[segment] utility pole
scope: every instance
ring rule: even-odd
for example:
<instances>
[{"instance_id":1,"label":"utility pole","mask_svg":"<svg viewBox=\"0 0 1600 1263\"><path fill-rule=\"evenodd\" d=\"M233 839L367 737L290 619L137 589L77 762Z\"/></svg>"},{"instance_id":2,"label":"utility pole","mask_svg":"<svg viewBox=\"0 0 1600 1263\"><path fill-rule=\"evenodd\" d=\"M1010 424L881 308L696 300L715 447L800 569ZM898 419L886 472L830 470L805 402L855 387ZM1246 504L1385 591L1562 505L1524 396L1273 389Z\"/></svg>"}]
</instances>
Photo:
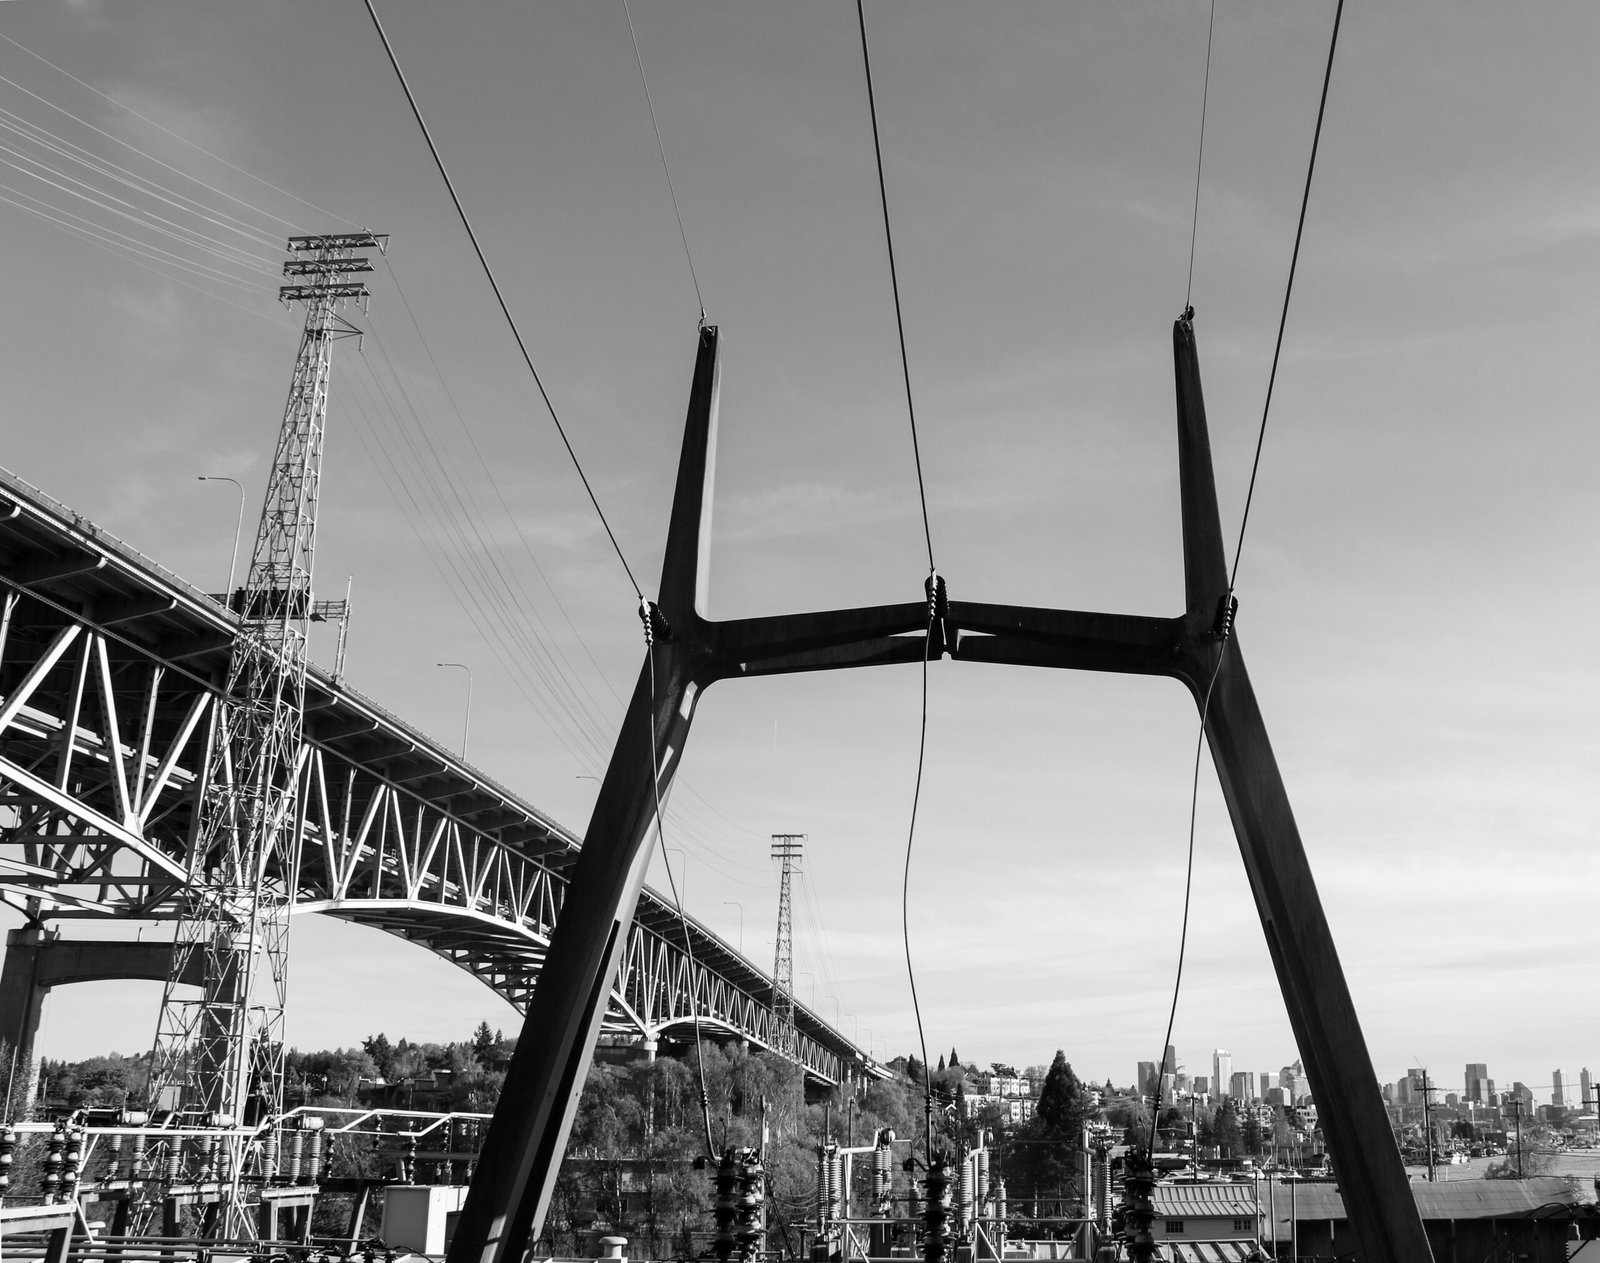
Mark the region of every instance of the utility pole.
<instances>
[{"instance_id":1,"label":"utility pole","mask_svg":"<svg viewBox=\"0 0 1600 1263\"><path fill-rule=\"evenodd\" d=\"M792 1056L796 1048L793 978L791 876L794 864L801 858L807 835L779 834L772 835L770 856L781 861L780 891L773 977L773 1007L775 1046L779 1052Z\"/></svg>"},{"instance_id":2,"label":"utility pole","mask_svg":"<svg viewBox=\"0 0 1600 1263\"><path fill-rule=\"evenodd\" d=\"M1435 1166L1434 1139L1431 1126L1431 1103L1430 1094L1434 1089L1429 1086L1426 1068L1422 1075L1422 1085L1424 1116L1425 1144L1427 1159L1427 1182L1435 1182Z\"/></svg>"},{"instance_id":3,"label":"utility pole","mask_svg":"<svg viewBox=\"0 0 1600 1263\"><path fill-rule=\"evenodd\" d=\"M223 1236L251 1230L240 1199L241 1177L271 1178L261 1151L247 1152L240 1129L265 1123L283 1113L283 1040L289 920L298 864L298 799L309 625L328 612L311 595L316 524L332 341L361 333L340 314L348 302L367 300L368 288L350 277L373 269L355 250L386 247L388 237L361 233L289 238L282 301L306 304L307 315L252 555L243 586L227 598L240 618L223 693L212 713L208 754L172 955L152 1056L149 1096L151 1108L182 1111L201 1125L236 1129L226 1142L233 1192L217 1225ZM202 980L200 999L179 998L180 986L195 976ZM176 1182L189 1178L176 1151L165 1168Z\"/></svg>"},{"instance_id":4,"label":"utility pole","mask_svg":"<svg viewBox=\"0 0 1600 1263\"><path fill-rule=\"evenodd\" d=\"M1522 1126L1521 1122L1522 1102L1521 1097L1514 1097L1512 1102L1513 1110L1516 1120L1517 1165L1518 1179L1523 1179Z\"/></svg>"}]
</instances>

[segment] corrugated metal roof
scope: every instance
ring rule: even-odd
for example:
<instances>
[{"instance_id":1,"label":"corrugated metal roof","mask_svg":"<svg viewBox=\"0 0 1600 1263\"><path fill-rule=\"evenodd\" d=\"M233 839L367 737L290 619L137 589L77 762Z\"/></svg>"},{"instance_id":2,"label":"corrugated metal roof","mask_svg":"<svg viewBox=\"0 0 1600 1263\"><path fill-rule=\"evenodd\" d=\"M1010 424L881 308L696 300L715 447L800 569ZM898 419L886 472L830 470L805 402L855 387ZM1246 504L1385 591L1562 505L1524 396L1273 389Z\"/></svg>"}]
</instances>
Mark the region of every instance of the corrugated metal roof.
<instances>
[{"instance_id":1,"label":"corrugated metal roof","mask_svg":"<svg viewBox=\"0 0 1600 1263\"><path fill-rule=\"evenodd\" d=\"M1576 1204L1581 1200L1563 1177L1532 1177L1522 1180L1453 1180L1429 1184L1421 1181L1410 1186L1424 1220L1505 1217L1522 1215L1551 1203ZM1348 1218L1336 1183L1297 1183L1292 1194L1289 1183L1275 1184L1271 1196L1278 1220L1287 1220L1292 1202L1295 1216L1302 1220L1339 1220ZM1267 1184L1262 1185L1262 1203L1268 1203Z\"/></svg>"},{"instance_id":2,"label":"corrugated metal roof","mask_svg":"<svg viewBox=\"0 0 1600 1263\"><path fill-rule=\"evenodd\" d=\"M1162 1248L1167 1252L1166 1257L1174 1263L1247 1263L1264 1258L1257 1250L1254 1241L1225 1242L1163 1243Z\"/></svg>"},{"instance_id":3,"label":"corrugated metal roof","mask_svg":"<svg viewBox=\"0 0 1600 1263\"><path fill-rule=\"evenodd\" d=\"M1156 1184L1152 1198L1157 1215L1171 1217L1252 1217L1258 1212L1253 1184L1211 1182L1202 1183Z\"/></svg>"}]
</instances>

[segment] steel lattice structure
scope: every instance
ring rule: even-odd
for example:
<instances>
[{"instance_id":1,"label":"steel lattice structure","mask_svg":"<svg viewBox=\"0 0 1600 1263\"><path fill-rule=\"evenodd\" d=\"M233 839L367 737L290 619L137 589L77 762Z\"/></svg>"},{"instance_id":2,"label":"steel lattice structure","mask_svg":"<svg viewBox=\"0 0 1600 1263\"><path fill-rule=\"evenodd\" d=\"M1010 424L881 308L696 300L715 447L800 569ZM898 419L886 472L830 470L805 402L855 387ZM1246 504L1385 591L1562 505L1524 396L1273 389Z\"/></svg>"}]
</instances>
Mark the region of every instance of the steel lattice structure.
<instances>
[{"instance_id":1,"label":"steel lattice structure","mask_svg":"<svg viewBox=\"0 0 1600 1263\"><path fill-rule=\"evenodd\" d=\"M802 852L805 835L772 835L771 855L781 860L779 904L775 949L773 1001L773 1014L781 1044L786 1047L793 1031L794 1009L791 880L793 864Z\"/></svg>"},{"instance_id":2,"label":"steel lattice structure","mask_svg":"<svg viewBox=\"0 0 1600 1263\"><path fill-rule=\"evenodd\" d=\"M246 581L229 600L241 616L220 704L211 706L209 753L199 787L198 816L153 1050L150 1097L153 1105L198 1113L226 1125L251 1124L282 1113L283 1022L287 995L288 923L293 898L307 651L312 613L316 523L333 341L359 332L340 315L346 303L367 299L366 286L348 283L349 275L372 269L356 250L383 247L387 239L365 234L291 238L285 274L308 279L279 291L284 301L306 303L306 319ZM200 998L187 998L191 978L200 978Z\"/></svg>"},{"instance_id":3,"label":"steel lattice structure","mask_svg":"<svg viewBox=\"0 0 1600 1263\"><path fill-rule=\"evenodd\" d=\"M46 931L91 922L137 922L176 920L194 857L192 847L206 756L239 620L237 614L26 484L0 470L0 900ZM294 881L296 915L319 913L384 930L454 963L524 1011L565 904L569 873L582 839L460 759L458 755L313 665L307 667L304 727L292 760L302 779L304 808L292 821L300 860ZM684 953L674 910L647 890L630 934L603 1028L608 1038L682 1038L690 1027L689 995L697 996L703 1026L775 1048L771 981L692 917L693 962ZM793 1056L822 1084L876 1071L864 1052L801 1004ZM112 974L86 972L65 953L41 974L43 985L105 976L166 977L122 964ZM0 1014L0 1040L26 1047L29 1034L17 1015ZM277 854L265 865L269 884L290 882Z\"/></svg>"}]
</instances>

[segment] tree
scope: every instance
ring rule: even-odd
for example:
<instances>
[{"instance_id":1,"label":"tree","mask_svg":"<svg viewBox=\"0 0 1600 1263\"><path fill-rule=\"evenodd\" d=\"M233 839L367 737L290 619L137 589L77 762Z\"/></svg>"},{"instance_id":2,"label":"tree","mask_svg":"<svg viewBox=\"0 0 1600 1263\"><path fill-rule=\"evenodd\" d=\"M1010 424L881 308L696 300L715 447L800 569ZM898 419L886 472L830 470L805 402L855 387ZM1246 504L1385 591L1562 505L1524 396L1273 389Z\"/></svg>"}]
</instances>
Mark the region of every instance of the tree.
<instances>
[{"instance_id":1,"label":"tree","mask_svg":"<svg viewBox=\"0 0 1600 1263\"><path fill-rule=\"evenodd\" d=\"M486 1020L480 1022L472 1035L471 1046L474 1059L480 1064L486 1064L498 1049L499 1039Z\"/></svg>"},{"instance_id":2,"label":"tree","mask_svg":"<svg viewBox=\"0 0 1600 1263\"><path fill-rule=\"evenodd\" d=\"M1221 1157L1233 1157L1239 1155L1243 1147L1243 1137L1240 1124L1234 1109L1234 1102L1230 1099L1224 1101L1215 1114L1213 1125L1213 1142L1218 1146Z\"/></svg>"},{"instance_id":3,"label":"tree","mask_svg":"<svg viewBox=\"0 0 1600 1263\"><path fill-rule=\"evenodd\" d=\"M949 1067L959 1067L961 1064L954 1046L952 1046L951 1052L947 1063Z\"/></svg>"},{"instance_id":4,"label":"tree","mask_svg":"<svg viewBox=\"0 0 1600 1263\"><path fill-rule=\"evenodd\" d=\"M1087 1095L1062 1050L1058 1050L1046 1075L1038 1097L1037 1114L1047 1127L1076 1145L1088 1115Z\"/></svg>"}]
</instances>

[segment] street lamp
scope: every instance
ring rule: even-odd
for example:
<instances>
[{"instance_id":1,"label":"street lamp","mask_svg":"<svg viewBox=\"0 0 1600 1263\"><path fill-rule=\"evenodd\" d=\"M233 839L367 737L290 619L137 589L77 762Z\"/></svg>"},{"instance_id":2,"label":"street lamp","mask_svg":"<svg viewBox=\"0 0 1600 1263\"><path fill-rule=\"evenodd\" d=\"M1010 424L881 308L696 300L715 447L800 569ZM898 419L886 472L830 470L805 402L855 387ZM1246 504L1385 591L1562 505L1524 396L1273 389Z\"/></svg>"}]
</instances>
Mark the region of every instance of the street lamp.
<instances>
[{"instance_id":1,"label":"street lamp","mask_svg":"<svg viewBox=\"0 0 1600 1263\"><path fill-rule=\"evenodd\" d=\"M664 856L677 855L680 860L680 879L674 891L681 912L686 904L687 892L687 856L682 848L674 847L662 847ZM668 871L669 887L673 884L669 858L666 862Z\"/></svg>"},{"instance_id":2,"label":"street lamp","mask_svg":"<svg viewBox=\"0 0 1600 1263\"><path fill-rule=\"evenodd\" d=\"M735 906L739 911L739 952L743 956L742 936L744 915L742 904L736 901L723 901L723 906Z\"/></svg>"},{"instance_id":3,"label":"street lamp","mask_svg":"<svg viewBox=\"0 0 1600 1263\"><path fill-rule=\"evenodd\" d=\"M237 555L242 528L242 517L245 505L245 489L239 480L225 476L211 476L201 475L196 478L200 481L221 481L233 484L239 492L239 505L236 520L236 529L230 559L230 568L224 597L225 603L230 602L236 567Z\"/></svg>"},{"instance_id":4,"label":"street lamp","mask_svg":"<svg viewBox=\"0 0 1600 1263\"><path fill-rule=\"evenodd\" d=\"M467 680L467 687L466 708L461 746L462 760L467 758L468 740L470 725L472 693L472 671L464 664L453 662L440 662L435 665L442 668L454 668L463 670L466 674Z\"/></svg>"}]
</instances>

